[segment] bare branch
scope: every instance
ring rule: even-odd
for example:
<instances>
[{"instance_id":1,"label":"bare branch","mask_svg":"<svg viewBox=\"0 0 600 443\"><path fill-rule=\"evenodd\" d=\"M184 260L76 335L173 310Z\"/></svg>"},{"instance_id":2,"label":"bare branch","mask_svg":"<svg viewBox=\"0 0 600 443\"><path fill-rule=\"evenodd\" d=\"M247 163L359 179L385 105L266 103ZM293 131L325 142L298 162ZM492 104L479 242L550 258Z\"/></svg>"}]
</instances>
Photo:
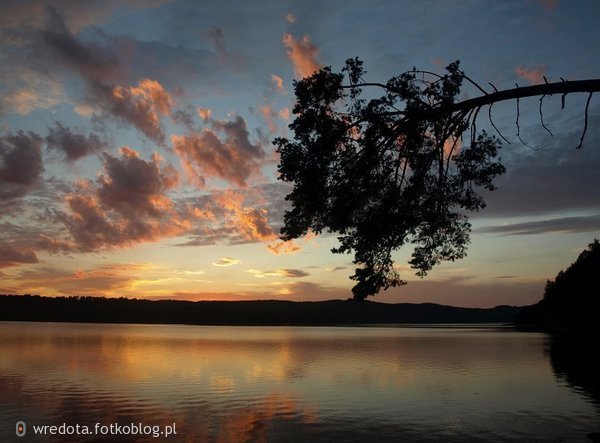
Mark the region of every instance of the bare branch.
<instances>
[{"instance_id":1,"label":"bare branch","mask_svg":"<svg viewBox=\"0 0 600 443\"><path fill-rule=\"evenodd\" d=\"M492 114L491 113L493 104L489 104L491 105L488 108L488 117L490 122L492 126L500 137L510 145L511 145L511 143L499 130L496 126L492 118Z\"/></svg>"},{"instance_id":2,"label":"bare branch","mask_svg":"<svg viewBox=\"0 0 600 443\"><path fill-rule=\"evenodd\" d=\"M584 127L580 140L580 142L576 148L576 149L580 149L582 147L585 136L587 131L588 125L588 114L589 106L593 92L589 92L588 98L586 102L585 113Z\"/></svg>"},{"instance_id":3,"label":"bare branch","mask_svg":"<svg viewBox=\"0 0 600 443\"><path fill-rule=\"evenodd\" d=\"M542 107L543 103L543 99L545 98L545 95L542 95L539 100L539 107L540 121L543 128L549 133L552 138L553 136L553 134L545 124L544 122L543 115Z\"/></svg>"}]
</instances>

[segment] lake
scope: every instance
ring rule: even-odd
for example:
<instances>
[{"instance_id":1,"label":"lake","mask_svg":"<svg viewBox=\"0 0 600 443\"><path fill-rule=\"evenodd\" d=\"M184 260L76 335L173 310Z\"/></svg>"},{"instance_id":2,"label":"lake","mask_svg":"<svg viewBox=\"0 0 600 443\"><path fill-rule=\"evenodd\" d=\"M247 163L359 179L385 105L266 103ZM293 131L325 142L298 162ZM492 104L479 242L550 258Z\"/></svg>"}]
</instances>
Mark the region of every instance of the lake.
<instances>
[{"instance_id":1,"label":"lake","mask_svg":"<svg viewBox=\"0 0 600 443\"><path fill-rule=\"evenodd\" d=\"M378 327L252 327L31 323L0 322L0 441L184 441L188 442L301 441L458 441L588 441L585 434L600 430L600 408L597 372L581 349L539 333L524 333L494 326ZM19 419L26 423L26 437L16 437L15 426ZM43 426L56 426L55 435L36 436ZM80 433L87 427L89 435L75 435L77 425Z\"/></svg>"}]
</instances>

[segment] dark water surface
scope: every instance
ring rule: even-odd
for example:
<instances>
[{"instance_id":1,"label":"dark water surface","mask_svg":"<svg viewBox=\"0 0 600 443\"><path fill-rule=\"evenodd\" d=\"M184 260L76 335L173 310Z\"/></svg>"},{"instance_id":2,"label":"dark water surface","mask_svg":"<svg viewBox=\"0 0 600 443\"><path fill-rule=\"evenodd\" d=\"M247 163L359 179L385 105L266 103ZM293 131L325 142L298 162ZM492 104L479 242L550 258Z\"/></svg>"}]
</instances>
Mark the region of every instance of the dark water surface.
<instances>
[{"instance_id":1,"label":"dark water surface","mask_svg":"<svg viewBox=\"0 0 600 443\"><path fill-rule=\"evenodd\" d=\"M164 325L115 325L0 322L0 441L176 441L203 442L284 441L429 441L434 442L457 441L588 441L585 436L592 431L600 431L599 375L589 364L589 358L567 344L537 333L522 333L490 327L216 327ZM175 423L176 437L74 435L34 436L33 425L71 426L107 426L111 424L153 426L162 432ZM19 439L15 434L15 424L19 419L27 423L27 435Z\"/></svg>"}]
</instances>

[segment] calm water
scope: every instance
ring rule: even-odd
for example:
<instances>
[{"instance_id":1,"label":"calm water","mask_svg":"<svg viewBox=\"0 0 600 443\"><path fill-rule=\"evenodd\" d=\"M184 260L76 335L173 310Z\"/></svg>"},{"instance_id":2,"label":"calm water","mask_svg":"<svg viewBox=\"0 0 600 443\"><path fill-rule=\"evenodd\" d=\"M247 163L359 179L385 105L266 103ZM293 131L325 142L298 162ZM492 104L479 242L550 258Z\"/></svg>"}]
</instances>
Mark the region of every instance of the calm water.
<instances>
[{"instance_id":1,"label":"calm water","mask_svg":"<svg viewBox=\"0 0 600 443\"><path fill-rule=\"evenodd\" d=\"M489 327L382 328L272 327L215 327L156 325L103 325L0 322L0 441L40 441L32 435L32 425L100 425L140 423L144 426L176 425L176 437L129 437L67 436L45 437L42 441L188 441L193 442L294 441L588 441L585 436L589 431L600 431L600 409L597 372L580 363L571 346L552 341L543 334L513 332ZM15 436L15 423L20 419L27 423L27 435L20 439Z\"/></svg>"}]
</instances>

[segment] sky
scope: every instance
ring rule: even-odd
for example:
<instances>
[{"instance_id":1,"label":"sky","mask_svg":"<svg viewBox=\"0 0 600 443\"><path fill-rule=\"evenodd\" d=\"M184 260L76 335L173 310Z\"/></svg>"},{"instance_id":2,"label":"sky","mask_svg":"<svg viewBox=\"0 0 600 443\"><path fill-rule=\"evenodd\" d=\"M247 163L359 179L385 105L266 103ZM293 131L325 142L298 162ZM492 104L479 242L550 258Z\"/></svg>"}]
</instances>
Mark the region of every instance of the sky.
<instances>
[{"instance_id":1,"label":"sky","mask_svg":"<svg viewBox=\"0 0 600 443\"><path fill-rule=\"evenodd\" d=\"M0 2L0 293L212 300L280 299L301 301L350 298L351 294L352 256L330 253L337 244L335 234L311 235L285 243L278 239L290 185L277 180L278 158L271 141L278 136L289 137L294 99L293 82L327 65L338 71L348 57L362 58L369 81L384 81L413 67L438 72L457 58L468 76L490 90L503 89L552 81L600 78L600 4L596 1L531 0L495 2L485 0L372 2L119 0L57 1L4 0ZM485 193L487 208L471 217L473 228L467 259L441 265L422 280L408 266L410 246L395 253L399 271L409 284L380 293L372 300L386 302L426 302L477 307L532 304L541 298L545 281L569 265L600 232L600 101L592 96L583 148L576 150L584 125L585 94L570 94L562 111L560 96L543 100L543 118L553 137L541 126L538 97L521 101L519 126L524 145L517 137L515 102L494 105L491 117L506 138L501 155L508 172L497 180L498 190ZM465 86L461 98L477 97L478 91ZM478 119L478 127L490 129L487 115Z\"/></svg>"}]
</instances>

